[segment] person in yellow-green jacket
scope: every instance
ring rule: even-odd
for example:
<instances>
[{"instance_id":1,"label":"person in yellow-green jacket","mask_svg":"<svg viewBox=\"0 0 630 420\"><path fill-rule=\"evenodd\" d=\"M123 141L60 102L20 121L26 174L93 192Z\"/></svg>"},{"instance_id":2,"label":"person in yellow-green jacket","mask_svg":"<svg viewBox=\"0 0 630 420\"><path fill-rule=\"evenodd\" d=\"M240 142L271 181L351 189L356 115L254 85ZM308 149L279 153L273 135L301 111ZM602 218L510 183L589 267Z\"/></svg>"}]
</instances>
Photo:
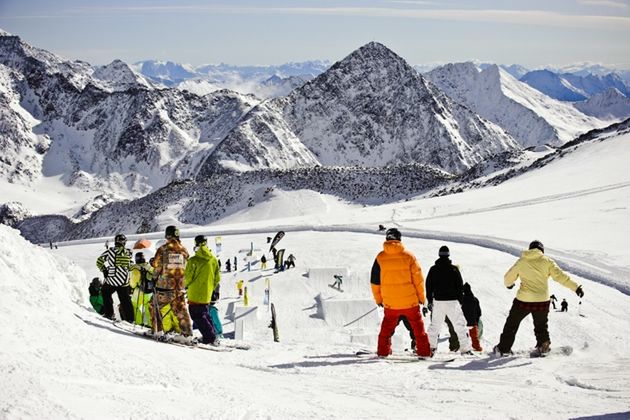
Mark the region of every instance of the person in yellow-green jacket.
<instances>
[{"instance_id":1,"label":"person in yellow-green jacket","mask_svg":"<svg viewBox=\"0 0 630 420\"><path fill-rule=\"evenodd\" d=\"M140 325L151 326L151 317L149 307L151 301L153 289L153 268L146 260L143 252L137 252L134 259L135 263L130 268L130 285L132 289L132 303L134 311L134 323Z\"/></svg>"},{"instance_id":2,"label":"person in yellow-green jacket","mask_svg":"<svg viewBox=\"0 0 630 420\"><path fill-rule=\"evenodd\" d=\"M494 352L503 355L509 355L517 333L520 323L527 315L532 314L536 339L536 351L540 354L549 353L551 344L548 329L548 317L550 301L548 282L549 277L563 286L572 290L581 298L585 295L581 286L576 283L550 258L544 255L544 247L541 241L535 240L530 243L529 247L507 272L504 277L504 284L509 290L515 286L515 282L520 278L520 286L505 323L499 342L494 348Z\"/></svg>"},{"instance_id":3,"label":"person in yellow-green jacket","mask_svg":"<svg viewBox=\"0 0 630 420\"><path fill-rule=\"evenodd\" d=\"M195 255L188 260L184 275L184 282L187 289L189 310L190 316L202 335L202 343L215 345L218 344L216 334L209 312L208 306L212 299L213 293L220 281L220 272L217 260L212 254L207 246L207 238L202 235L195 236Z\"/></svg>"}]
</instances>

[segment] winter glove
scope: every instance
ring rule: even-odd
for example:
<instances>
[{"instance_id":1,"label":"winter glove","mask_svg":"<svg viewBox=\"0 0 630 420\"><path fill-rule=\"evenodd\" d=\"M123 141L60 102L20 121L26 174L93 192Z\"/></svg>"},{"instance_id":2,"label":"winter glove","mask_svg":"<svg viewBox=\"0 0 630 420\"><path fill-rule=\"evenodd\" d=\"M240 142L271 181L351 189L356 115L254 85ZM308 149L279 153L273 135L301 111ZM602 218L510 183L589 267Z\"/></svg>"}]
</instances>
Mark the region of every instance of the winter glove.
<instances>
[{"instance_id":1,"label":"winter glove","mask_svg":"<svg viewBox=\"0 0 630 420\"><path fill-rule=\"evenodd\" d=\"M515 284L511 284L513 285L507 286L507 289L513 289L515 286Z\"/></svg>"},{"instance_id":2,"label":"winter glove","mask_svg":"<svg viewBox=\"0 0 630 420\"><path fill-rule=\"evenodd\" d=\"M583 289L582 289L581 285L579 286L578 287L575 292L576 293L578 297L582 298L584 295Z\"/></svg>"}]
</instances>

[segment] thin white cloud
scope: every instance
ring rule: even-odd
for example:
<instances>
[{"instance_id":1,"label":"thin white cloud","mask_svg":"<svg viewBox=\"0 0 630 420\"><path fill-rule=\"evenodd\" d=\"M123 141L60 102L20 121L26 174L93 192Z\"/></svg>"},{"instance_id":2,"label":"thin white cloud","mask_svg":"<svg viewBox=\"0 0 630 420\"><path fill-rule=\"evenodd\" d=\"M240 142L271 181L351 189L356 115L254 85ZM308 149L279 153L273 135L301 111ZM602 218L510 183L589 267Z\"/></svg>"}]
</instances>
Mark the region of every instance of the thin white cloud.
<instances>
[{"instance_id":1,"label":"thin white cloud","mask_svg":"<svg viewBox=\"0 0 630 420\"><path fill-rule=\"evenodd\" d=\"M354 16L362 17L419 19L464 22L506 23L520 25L556 27L565 28L585 28L607 30L630 30L630 17L626 16L602 15L589 15L571 14L540 10L474 10L452 9L421 9L374 7L240 7L209 5L186 6L175 5L171 6L139 6L85 7L63 12L58 16L84 14L90 15L103 14L194 13L262 14ZM580 0L600 3L607 0Z\"/></svg>"},{"instance_id":2,"label":"thin white cloud","mask_svg":"<svg viewBox=\"0 0 630 420\"><path fill-rule=\"evenodd\" d=\"M578 3L582 5L591 6L604 7L620 9L630 9L630 5L629 2L616 1L610 0L578 0Z\"/></svg>"}]
</instances>

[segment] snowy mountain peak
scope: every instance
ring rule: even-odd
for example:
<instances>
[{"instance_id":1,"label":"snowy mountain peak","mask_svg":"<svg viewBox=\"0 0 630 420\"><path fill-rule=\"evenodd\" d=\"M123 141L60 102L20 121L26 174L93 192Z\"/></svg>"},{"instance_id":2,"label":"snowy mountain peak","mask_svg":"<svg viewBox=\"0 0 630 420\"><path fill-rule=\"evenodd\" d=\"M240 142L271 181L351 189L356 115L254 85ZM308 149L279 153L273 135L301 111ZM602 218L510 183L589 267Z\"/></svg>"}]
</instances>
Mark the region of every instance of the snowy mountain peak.
<instances>
[{"instance_id":1,"label":"snowy mountain peak","mask_svg":"<svg viewBox=\"0 0 630 420\"><path fill-rule=\"evenodd\" d=\"M608 120L624 119L630 117L630 99L616 88L611 88L607 90L591 97L587 100L573 104L576 108L585 114Z\"/></svg>"},{"instance_id":2,"label":"snowy mountain peak","mask_svg":"<svg viewBox=\"0 0 630 420\"><path fill-rule=\"evenodd\" d=\"M125 90L132 87L139 87L150 88L151 84L141 75L132 70L127 64L120 60L114 60L110 64L97 68L94 72L92 76L102 82L109 91L118 91Z\"/></svg>"}]
</instances>

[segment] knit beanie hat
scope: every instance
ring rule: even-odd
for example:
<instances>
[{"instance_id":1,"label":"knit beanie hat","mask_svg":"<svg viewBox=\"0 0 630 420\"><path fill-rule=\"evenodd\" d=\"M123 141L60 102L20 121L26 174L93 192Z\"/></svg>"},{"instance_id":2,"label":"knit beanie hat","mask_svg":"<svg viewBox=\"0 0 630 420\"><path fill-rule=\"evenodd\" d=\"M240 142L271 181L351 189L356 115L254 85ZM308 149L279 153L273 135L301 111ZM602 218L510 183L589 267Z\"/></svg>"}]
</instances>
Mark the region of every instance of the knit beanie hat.
<instances>
[{"instance_id":1,"label":"knit beanie hat","mask_svg":"<svg viewBox=\"0 0 630 420\"><path fill-rule=\"evenodd\" d=\"M448 247L446 246L441 246L439 250L439 256L442 257L449 257L450 255L450 251Z\"/></svg>"},{"instance_id":2,"label":"knit beanie hat","mask_svg":"<svg viewBox=\"0 0 630 420\"><path fill-rule=\"evenodd\" d=\"M530 251L532 249L538 249L542 252L544 253L544 245L539 240L535 240L530 243L529 247Z\"/></svg>"}]
</instances>

